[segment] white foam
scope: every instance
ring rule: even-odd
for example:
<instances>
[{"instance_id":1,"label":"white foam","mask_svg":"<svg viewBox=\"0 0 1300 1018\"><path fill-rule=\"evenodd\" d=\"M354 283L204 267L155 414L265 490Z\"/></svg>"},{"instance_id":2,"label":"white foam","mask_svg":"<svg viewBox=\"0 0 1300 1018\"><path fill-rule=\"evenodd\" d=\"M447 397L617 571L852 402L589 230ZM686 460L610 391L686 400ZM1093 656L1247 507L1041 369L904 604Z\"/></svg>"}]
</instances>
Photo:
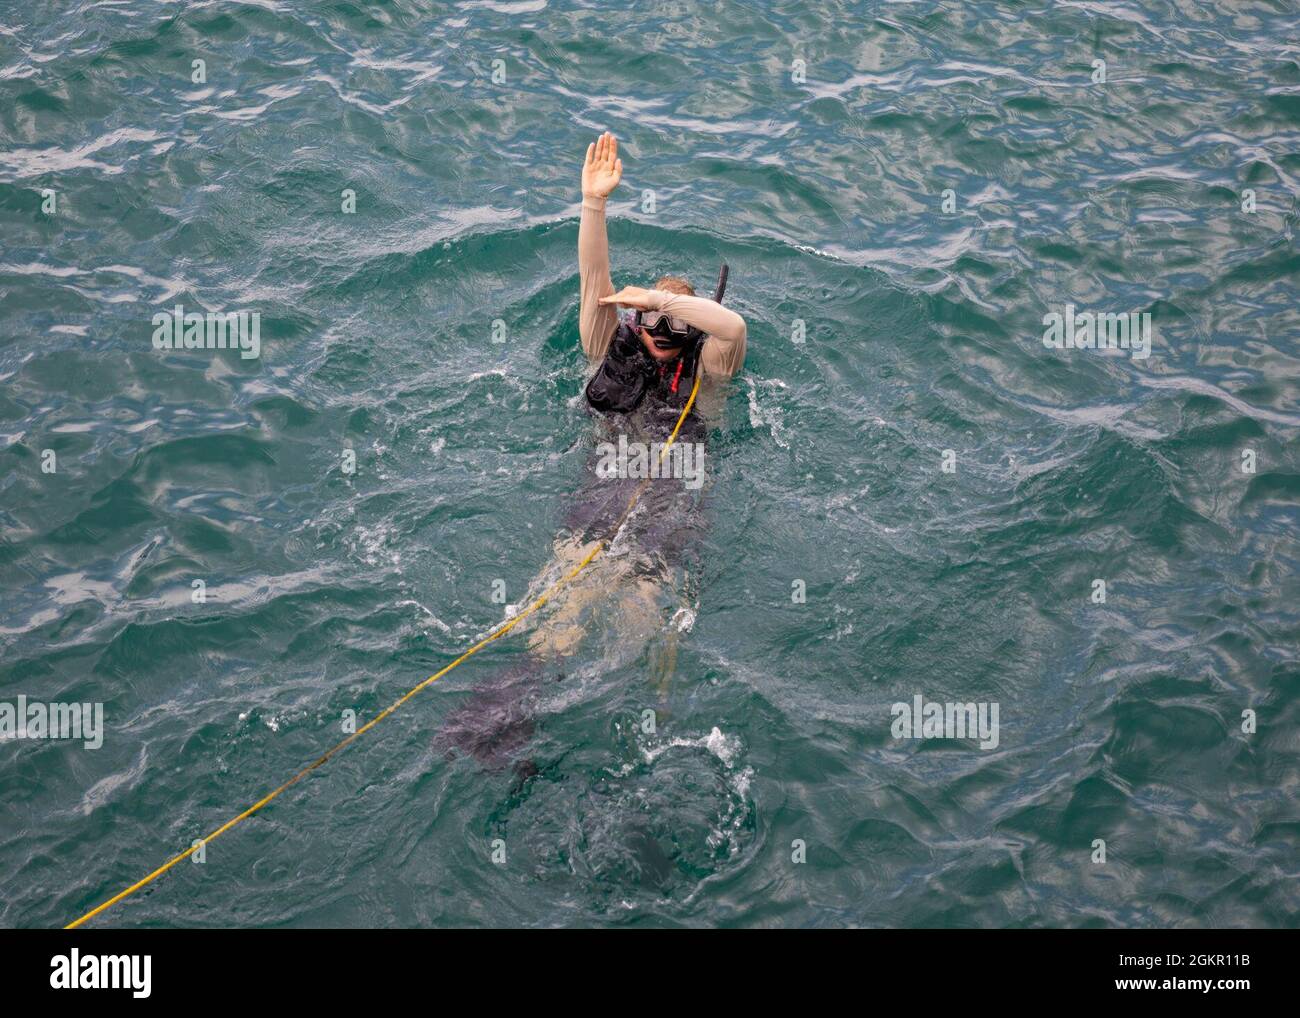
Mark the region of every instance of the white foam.
<instances>
[{"instance_id":1,"label":"white foam","mask_svg":"<svg viewBox=\"0 0 1300 1018\"><path fill-rule=\"evenodd\" d=\"M708 735L692 739L676 737L658 746L642 748L643 755L647 763L652 763L669 750L675 748L700 748L705 749L720 760L727 768L732 768L736 755L741 749L739 739L725 735L715 725Z\"/></svg>"},{"instance_id":2,"label":"white foam","mask_svg":"<svg viewBox=\"0 0 1300 1018\"><path fill-rule=\"evenodd\" d=\"M758 399L758 389L754 379L747 377L750 425L756 429L766 427L778 445L786 449L790 448L789 443L784 439L785 430L783 426L780 411L776 407L766 408L760 407ZM777 388L786 388L785 383L778 380L768 380L768 387Z\"/></svg>"}]
</instances>

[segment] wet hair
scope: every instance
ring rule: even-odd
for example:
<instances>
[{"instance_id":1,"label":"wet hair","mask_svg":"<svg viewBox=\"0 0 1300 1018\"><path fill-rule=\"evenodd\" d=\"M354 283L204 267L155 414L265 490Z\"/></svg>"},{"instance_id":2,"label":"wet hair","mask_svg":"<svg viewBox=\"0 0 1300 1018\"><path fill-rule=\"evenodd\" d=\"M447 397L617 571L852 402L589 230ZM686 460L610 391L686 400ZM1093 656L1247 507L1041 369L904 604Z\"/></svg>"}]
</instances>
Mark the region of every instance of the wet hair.
<instances>
[{"instance_id":1,"label":"wet hair","mask_svg":"<svg viewBox=\"0 0 1300 1018\"><path fill-rule=\"evenodd\" d=\"M695 296L695 290L688 281L683 278L675 276L664 276L657 281L654 288L663 291L691 296Z\"/></svg>"}]
</instances>

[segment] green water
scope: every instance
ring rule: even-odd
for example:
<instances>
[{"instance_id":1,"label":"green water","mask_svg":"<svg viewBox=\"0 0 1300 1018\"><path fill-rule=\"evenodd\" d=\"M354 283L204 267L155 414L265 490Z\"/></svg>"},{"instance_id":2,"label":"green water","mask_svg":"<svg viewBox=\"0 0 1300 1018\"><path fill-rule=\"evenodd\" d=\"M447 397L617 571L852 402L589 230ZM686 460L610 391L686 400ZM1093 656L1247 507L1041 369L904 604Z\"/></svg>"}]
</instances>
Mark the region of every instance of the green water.
<instances>
[{"instance_id":1,"label":"green water","mask_svg":"<svg viewBox=\"0 0 1300 1018\"><path fill-rule=\"evenodd\" d=\"M597 434L579 399L588 368L578 347L576 246L580 157L600 129L618 134L626 168L608 230L617 286L682 272L706 291L721 259L733 268L727 301L749 324L746 369L719 398L693 564L675 570L640 628L596 598L586 641L535 690L519 758L495 767L436 741L445 721L526 657L527 634L511 634L427 690L281 799L95 922L123 926L709 925L750 926L1295 926L1300 919L1297 706L1297 176L1300 172L1300 73L1291 3L955 4L219 3L131 3L6 5L0 17L0 698L104 703L105 743L0 741L0 924L63 925L225 822L339 740L345 710L366 721L506 617L506 608L538 590ZM152 348L153 313L174 306L261 312L261 356ZM1044 348L1042 316L1070 304L1094 312L1150 312L1152 355ZM890 705L915 698L999 705L999 744L894 738Z\"/></svg>"}]
</instances>

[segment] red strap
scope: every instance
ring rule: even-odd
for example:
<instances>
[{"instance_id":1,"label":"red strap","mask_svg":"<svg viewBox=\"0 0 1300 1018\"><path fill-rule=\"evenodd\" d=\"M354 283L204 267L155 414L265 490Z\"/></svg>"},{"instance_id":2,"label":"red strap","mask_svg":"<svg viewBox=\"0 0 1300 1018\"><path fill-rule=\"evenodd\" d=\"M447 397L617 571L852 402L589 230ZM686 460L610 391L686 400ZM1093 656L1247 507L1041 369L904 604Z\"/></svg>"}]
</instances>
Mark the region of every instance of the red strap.
<instances>
[{"instance_id":1,"label":"red strap","mask_svg":"<svg viewBox=\"0 0 1300 1018\"><path fill-rule=\"evenodd\" d=\"M679 357L676 370L671 386L671 392L675 394L678 390L678 385L682 372L685 360Z\"/></svg>"}]
</instances>

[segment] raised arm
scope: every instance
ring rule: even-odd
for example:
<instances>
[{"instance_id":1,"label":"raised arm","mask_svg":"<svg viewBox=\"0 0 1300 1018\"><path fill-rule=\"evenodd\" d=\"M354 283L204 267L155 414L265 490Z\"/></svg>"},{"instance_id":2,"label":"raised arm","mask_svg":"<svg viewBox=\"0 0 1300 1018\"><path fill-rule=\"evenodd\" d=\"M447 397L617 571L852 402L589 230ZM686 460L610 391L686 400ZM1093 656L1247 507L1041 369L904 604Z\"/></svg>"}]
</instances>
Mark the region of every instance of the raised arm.
<instances>
[{"instance_id":1,"label":"raised arm","mask_svg":"<svg viewBox=\"0 0 1300 1018\"><path fill-rule=\"evenodd\" d=\"M652 290L651 294L658 295L657 310L682 319L707 333L700 354L700 363L704 375L716 378L728 378L741 369L746 353L747 326L741 315L710 299L695 296Z\"/></svg>"},{"instance_id":2,"label":"raised arm","mask_svg":"<svg viewBox=\"0 0 1300 1018\"><path fill-rule=\"evenodd\" d=\"M606 199L621 179L622 164L617 154L617 140L607 131L598 140L588 146L582 173L582 190L583 196L578 245L580 283L580 305L579 328L582 347L589 358L598 359L604 356L617 324L617 313L614 306L601 304L599 299L613 293L605 218Z\"/></svg>"}]
</instances>

